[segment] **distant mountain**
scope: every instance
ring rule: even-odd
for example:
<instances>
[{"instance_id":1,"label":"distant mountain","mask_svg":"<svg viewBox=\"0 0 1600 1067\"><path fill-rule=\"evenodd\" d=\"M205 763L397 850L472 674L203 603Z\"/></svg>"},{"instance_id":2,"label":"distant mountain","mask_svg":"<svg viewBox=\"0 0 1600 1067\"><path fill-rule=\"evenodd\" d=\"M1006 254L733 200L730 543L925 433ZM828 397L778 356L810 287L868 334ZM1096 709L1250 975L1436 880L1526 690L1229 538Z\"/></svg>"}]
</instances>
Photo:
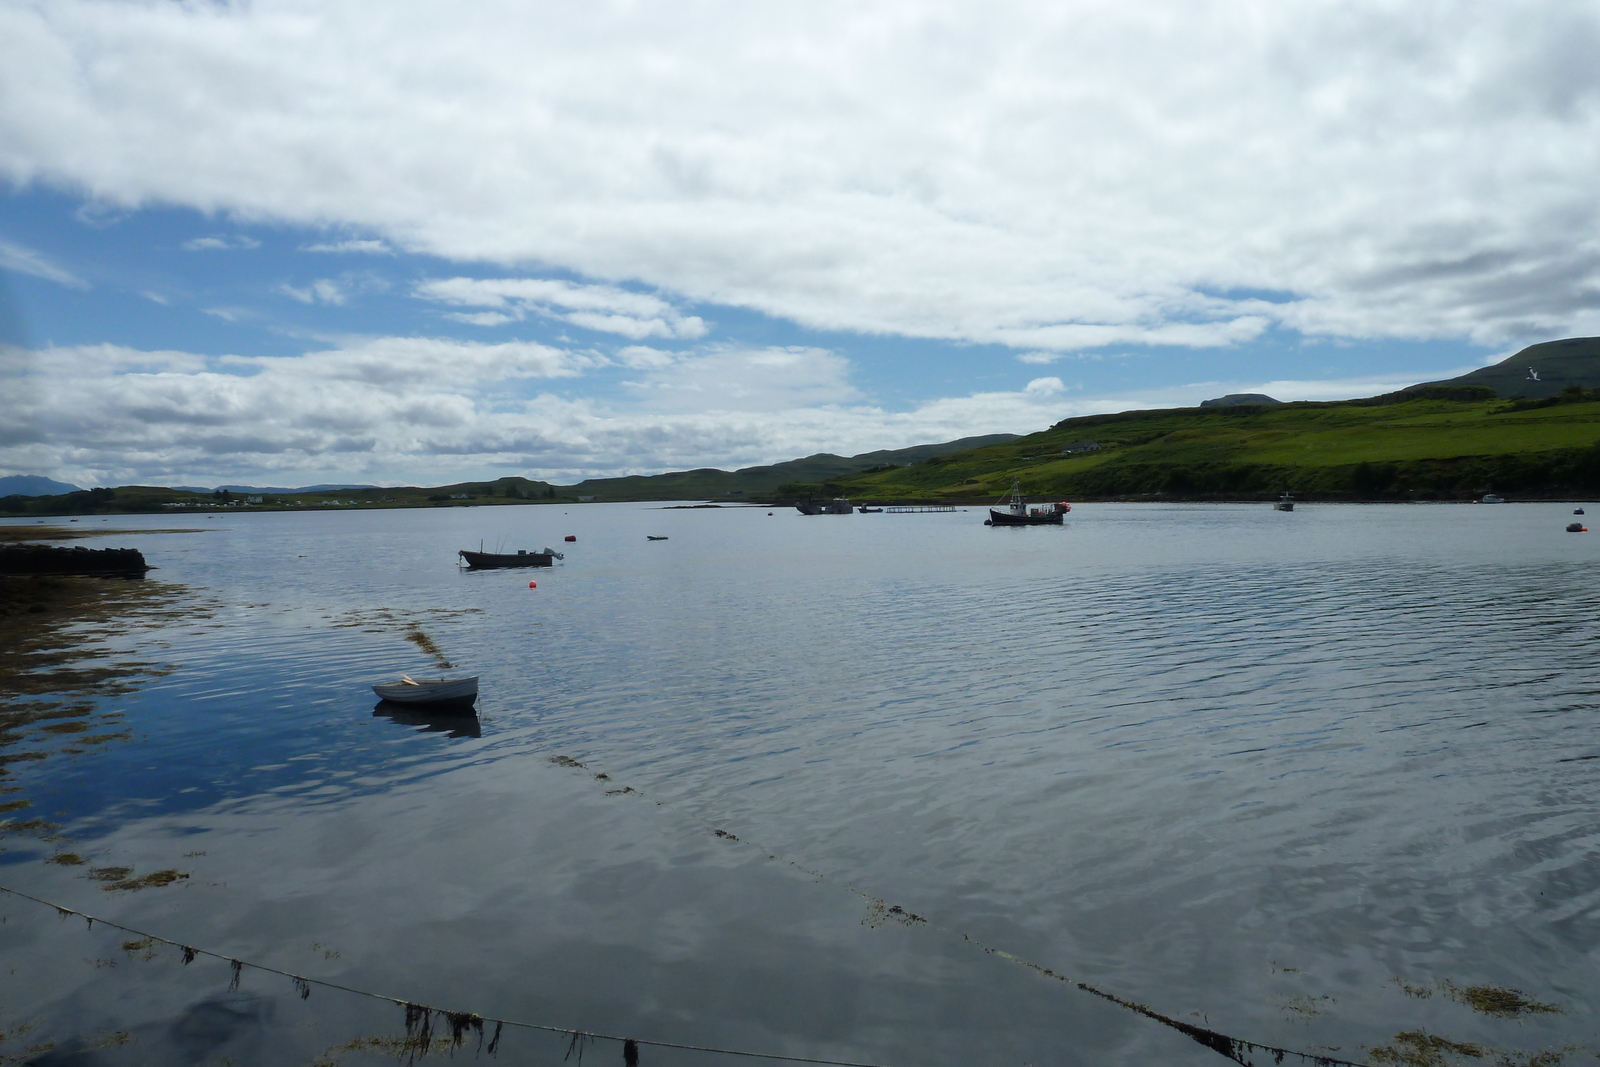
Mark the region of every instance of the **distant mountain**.
<instances>
[{"instance_id":1,"label":"distant mountain","mask_svg":"<svg viewBox=\"0 0 1600 1067\"><path fill-rule=\"evenodd\" d=\"M80 491L80 487L39 476L24 475L0 476L0 496L14 495L33 496L55 496Z\"/></svg>"},{"instance_id":2,"label":"distant mountain","mask_svg":"<svg viewBox=\"0 0 1600 1067\"><path fill-rule=\"evenodd\" d=\"M594 497L596 501L737 498L755 499L773 493L778 486L791 483L821 483L877 467L904 466L948 454L1015 440L1015 434L992 434L894 450L880 450L849 457L823 453L770 465L744 468L731 472L710 468L648 476L590 479L563 489L563 493Z\"/></svg>"},{"instance_id":3,"label":"distant mountain","mask_svg":"<svg viewBox=\"0 0 1600 1067\"><path fill-rule=\"evenodd\" d=\"M1587 389L1600 388L1600 336L1558 340L1531 345L1499 363L1445 381L1421 383L1425 386L1488 386L1501 398L1522 397L1540 399L1554 395L1571 385L1580 385Z\"/></svg>"}]
</instances>

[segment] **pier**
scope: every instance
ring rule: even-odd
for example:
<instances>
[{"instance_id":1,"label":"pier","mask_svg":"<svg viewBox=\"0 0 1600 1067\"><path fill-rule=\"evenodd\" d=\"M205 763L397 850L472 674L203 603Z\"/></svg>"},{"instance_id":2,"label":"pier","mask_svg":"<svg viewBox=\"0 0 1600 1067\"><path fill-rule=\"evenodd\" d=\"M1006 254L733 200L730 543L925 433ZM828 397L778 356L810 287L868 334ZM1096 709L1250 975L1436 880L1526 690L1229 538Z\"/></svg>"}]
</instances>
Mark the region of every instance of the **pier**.
<instances>
[{"instance_id":1,"label":"pier","mask_svg":"<svg viewBox=\"0 0 1600 1067\"><path fill-rule=\"evenodd\" d=\"M947 505L941 506L891 506L884 509L886 514L942 513L959 511L958 507Z\"/></svg>"}]
</instances>

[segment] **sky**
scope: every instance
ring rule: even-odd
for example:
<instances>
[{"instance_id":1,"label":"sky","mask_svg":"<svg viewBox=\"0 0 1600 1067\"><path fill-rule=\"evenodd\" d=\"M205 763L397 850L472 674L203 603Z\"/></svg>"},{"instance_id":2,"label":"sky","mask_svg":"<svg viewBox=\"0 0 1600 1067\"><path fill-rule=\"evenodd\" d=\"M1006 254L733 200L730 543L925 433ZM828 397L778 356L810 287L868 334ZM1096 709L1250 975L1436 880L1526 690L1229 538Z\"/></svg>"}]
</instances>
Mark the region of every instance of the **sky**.
<instances>
[{"instance_id":1,"label":"sky","mask_svg":"<svg viewBox=\"0 0 1600 1067\"><path fill-rule=\"evenodd\" d=\"M1243 390L1290 400L1364 396L1461 373L1539 341L1600 333L1600 3L1455 0L1154 0L585 3L304 0L0 0L0 474L39 474L78 484L431 484L514 475L550 480L769 463L825 451L848 455L991 432L1031 433L1072 415L1184 404Z\"/></svg>"}]
</instances>

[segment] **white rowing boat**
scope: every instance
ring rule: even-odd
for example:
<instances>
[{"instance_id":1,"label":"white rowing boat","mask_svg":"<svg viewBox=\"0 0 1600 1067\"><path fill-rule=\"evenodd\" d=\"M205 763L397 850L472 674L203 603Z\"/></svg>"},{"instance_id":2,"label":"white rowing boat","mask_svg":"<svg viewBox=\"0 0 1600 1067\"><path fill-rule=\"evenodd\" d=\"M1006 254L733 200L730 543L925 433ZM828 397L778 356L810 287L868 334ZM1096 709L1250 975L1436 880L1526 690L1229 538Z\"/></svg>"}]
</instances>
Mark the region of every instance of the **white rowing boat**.
<instances>
[{"instance_id":1,"label":"white rowing boat","mask_svg":"<svg viewBox=\"0 0 1600 1067\"><path fill-rule=\"evenodd\" d=\"M479 676L451 679L432 679L414 680L402 674L400 681L373 685L372 689L380 699L401 704L471 704L476 700Z\"/></svg>"}]
</instances>

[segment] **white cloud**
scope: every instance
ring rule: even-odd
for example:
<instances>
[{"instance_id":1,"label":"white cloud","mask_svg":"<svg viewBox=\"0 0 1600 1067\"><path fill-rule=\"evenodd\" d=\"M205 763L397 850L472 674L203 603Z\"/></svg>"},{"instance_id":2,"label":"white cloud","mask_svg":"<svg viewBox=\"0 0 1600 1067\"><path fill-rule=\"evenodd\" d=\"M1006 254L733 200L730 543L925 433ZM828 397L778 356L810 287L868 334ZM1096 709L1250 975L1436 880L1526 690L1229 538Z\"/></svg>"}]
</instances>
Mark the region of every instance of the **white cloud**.
<instances>
[{"instance_id":1,"label":"white cloud","mask_svg":"<svg viewBox=\"0 0 1600 1067\"><path fill-rule=\"evenodd\" d=\"M312 282L309 286L299 288L286 284L280 285L280 291L298 301L307 304L344 305L347 298L346 294L339 284L329 279L321 279Z\"/></svg>"},{"instance_id":2,"label":"white cloud","mask_svg":"<svg viewBox=\"0 0 1600 1067\"><path fill-rule=\"evenodd\" d=\"M185 250L196 251L229 250L246 250L260 247L259 241L244 235L212 235L192 239L184 242L182 246Z\"/></svg>"},{"instance_id":3,"label":"white cloud","mask_svg":"<svg viewBox=\"0 0 1600 1067\"><path fill-rule=\"evenodd\" d=\"M628 368L646 370L658 370L670 366L679 360L679 356L674 353L640 345L631 345L618 350L616 358L617 362Z\"/></svg>"},{"instance_id":4,"label":"white cloud","mask_svg":"<svg viewBox=\"0 0 1600 1067\"><path fill-rule=\"evenodd\" d=\"M1600 10L1567 0L1461 0L1446 19L1422 0L1023 3L820 2L790 9L713 0L678 11L605 3L559 9L489 0L463 15L414 0L395 0L381 20L355 0L287 0L233 5L15 1L0 6L0 174L84 193L108 208L167 202L249 219L351 228L411 250L516 268L526 264L757 311L814 327L1061 350L1109 343L1227 345L1275 323L1329 337L1467 337L1484 343L1600 330L1600 208L1593 194L1600 134ZM632 337L693 336L671 318L542 302L546 312ZM1235 295L1257 289L1289 294L1280 302Z\"/></svg>"},{"instance_id":5,"label":"white cloud","mask_svg":"<svg viewBox=\"0 0 1600 1067\"><path fill-rule=\"evenodd\" d=\"M88 284L69 271L56 264L43 254L24 246L0 239L0 270L7 270L41 278L70 288L85 289L89 288Z\"/></svg>"},{"instance_id":6,"label":"white cloud","mask_svg":"<svg viewBox=\"0 0 1600 1067\"><path fill-rule=\"evenodd\" d=\"M485 327L492 327L502 325L516 320L513 316L498 312L483 312L461 313L446 313L443 317L449 320Z\"/></svg>"},{"instance_id":7,"label":"white cloud","mask_svg":"<svg viewBox=\"0 0 1600 1067\"><path fill-rule=\"evenodd\" d=\"M779 347L759 349L719 349L653 366L638 358L638 349L631 349L636 364L644 363L651 373L627 383L635 395L651 409L742 412L787 410L820 405L841 404L860 399L860 395L849 382L849 361L827 350L803 347Z\"/></svg>"},{"instance_id":8,"label":"white cloud","mask_svg":"<svg viewBox=\"0 0 1600 1067\"><path fill-rule=\"evenodd\" d=\"M420 282L414 290L419 297L456 306L483 307L497 310L469 315L456 312L448 317L480 325L496 325L534 313L596 331L615 333L638 340L652 337L671 338L696 338L704 335L707 327L699 317L681 315L671 304L655 296L631 292L610 286L573 284L564 281L526 278L510 279L476 279L459 277Z\"/></svg>"},{"instance_id":9,"label":"white cloud","mask_svg":"<svg viewBox=\"0 0 1600 1067\"><path fill-rule=\"evenodd\" d=\"M374 240L352 239L343 241L315 243L303 247L302 251L321 253L346 253L384 255L394 255L393 249L383 241Z\"/></svg>"},{"instance_id":10,"label":"white cloud","mask_svg":"<svg viewBox=\"0 0 1600 1067\"><path fill-rule=\"evenodd\" d=\"M607 363L603 357L526 343L481 344L433 338L374 338L292 357L219 357L101 345L26 350L0 347L0 389L19 400L0 408L0 472L43 473L79 484L213 484L229 481L360 481L434 484L514 472L569 483L585 477L712 467L735 469L825 451L848 455L988 433L1037 431L1067 417L1141 408L1182 406L1231 392L1264 392L1283 400L1344 398L1388 391L1418 380L1414 374L1334 381L1208 382L1112 396L1063 396L1071 388L1055 377L1037 378L1022 388L935 399L895 413L864 400L849 386L849 363L834 353L811 348L721 349L654 361L639 347L629 350L645 372L631 390L639 399L608 404L556 395L548 389Z\"/></svg>"}]
</instances>

